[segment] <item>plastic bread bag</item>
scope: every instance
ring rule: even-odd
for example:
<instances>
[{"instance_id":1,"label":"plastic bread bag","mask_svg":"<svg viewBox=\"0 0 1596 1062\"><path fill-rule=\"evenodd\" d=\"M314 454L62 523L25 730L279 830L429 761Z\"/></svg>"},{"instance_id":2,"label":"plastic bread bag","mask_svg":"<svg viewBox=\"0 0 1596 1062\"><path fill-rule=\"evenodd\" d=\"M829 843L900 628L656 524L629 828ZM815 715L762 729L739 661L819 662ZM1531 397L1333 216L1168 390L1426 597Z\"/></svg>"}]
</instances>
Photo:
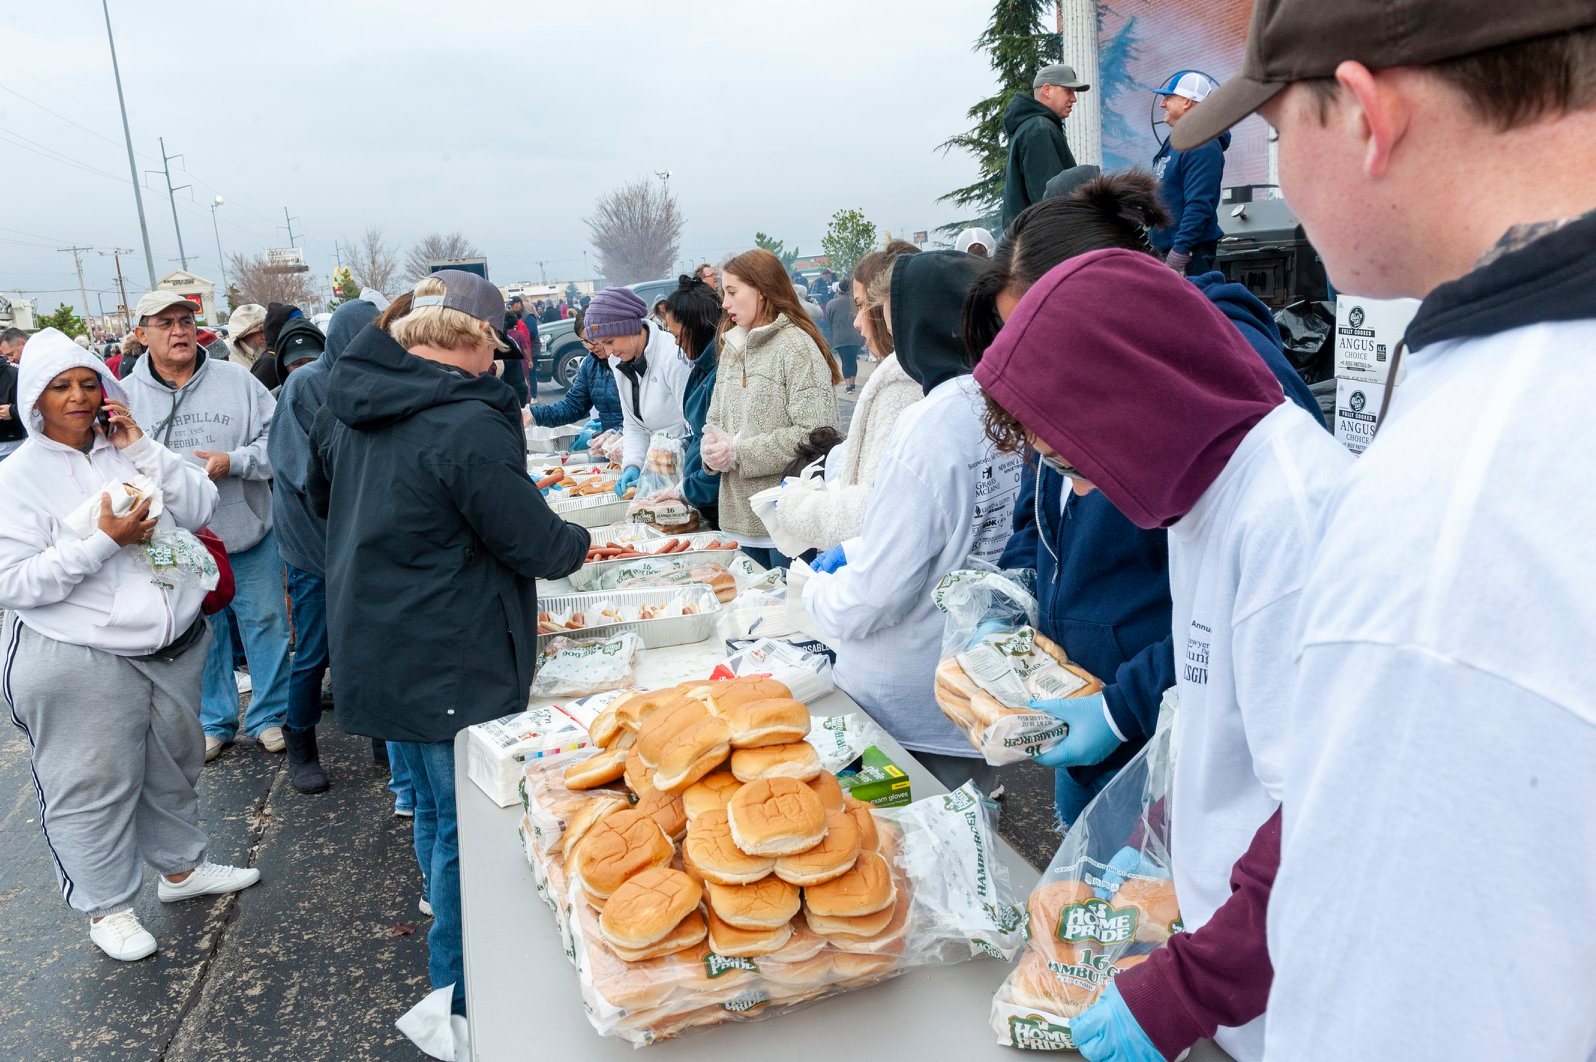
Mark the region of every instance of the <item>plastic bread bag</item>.
<instances>
[{"instance_id":1,"label":"plastic bread bag","mask_svg":"<svg viewBox=\"0 0 1596 1062\"><path fill-rule=\"evenodd\" d=\"M1035 1050L1073 1050L1069 1023L1093 1003L1118 972L1144 961L1149 952L1182 928L1170 869L1169 798L1173 773L1173 692L1169 692L1153 739L1087 804L1027 902L1027 944L1019 963L993 997L990 1022L1000 1044Z\"/></svg>"},{"instance_id":2,"label":"plastic bread bag","mask_svg":"<svg viewBox=\"0 0 1596 1062\"><path fill-rule=\"evenodd\" d=\"M638 498L648 498L670 491L679 497L685 462L684 442L666 432L654 432L650 439L638 485Z\"/></svg>"},{"instance_id":3,"label":"plastic bread bag","mask_svg":"<svg viewBox=\"0 0 1596 1062\"><path fill-rule=\"evenodd\" d=\"M539 654L531 694L537 698L577 696L618 689L632 685L638 656L643 644L637 633L626 631L605 637L589 638L554 637Z\"/></svg>"},{"instance_id":4,"label":"plastic bread bag","mask_svg":"<svg viewBox=\"0 0 1596 1062\"><path fill-rule=\"evenodd\" d=\"M791 692L793 697L808 704L816 702L834 690L831 659L824 654L807 651L791 643L768 638L760 638L730 654L711 674L710 679L734 678L755 675L768 676L784 684Z\"/></svg>"},{"instance_id":5,"label":"plastic bread bag","mask_svg":"<svg viewBox=\"0 0 1596 1062\"><path fill-rule=\"evenodd\" d=\"M72 511L65 519L66 526L81 539L92 537L98 530L102 493L109 496L112 514L126 517L145 497L150 500L148 515L158 520L154 535L149 541L131 544L137 559L154 584L168 591L185 585L208 591L215 589L220 577L214 558L194 534L173 524L170 518L159 523L164 510L163 490L153 477L141 474L124 481L107 481L92 495Z\"/></svg>"},{"instance_id":6,"label":"plastic bread bag","mask_svg":"<svg viewBox=\"0 0 1596 1062\"><path fill-rule=\"evenodd\" d=\"M737 598L723 609L718 630L724 640L763 637L780 637L801 630L793 621L788 604L790 596L787 569L773 568L764 571L755 578L740 586Z\"/></svg>"},{"instance_id":7,"label":"plastic bread bag","mask_svg":"<svg viewBox=\"0 0 1596 1062\"><path fill-rule=\"evenodd\" d=\"M1084 696L1100 691L1101 681L1068 661L1063 649L1036 630L1038 607L1034 592L1034 572L971 568L947 573L932 592L933 602L946 616L941 660L936 670L936 700L944 715L958 726L990 765L1019 763L1056 745L1067 733L1067 725L1052 716L1028 708L1029 701Z\"/></svg>"},{"instance_id":8,"label":"plastic bread bag","mask_svg":"<svg viewBox=\"0 0 1596 1062\"><path fill-rule=\"evenodd\" d=\"M861 757L867 748L887 743L888 735L883 728L861 712L853 712L842 715L812 718L810 731L805 740L817 750L823 769L837 774Z\"/></svg>"}]
</instances>

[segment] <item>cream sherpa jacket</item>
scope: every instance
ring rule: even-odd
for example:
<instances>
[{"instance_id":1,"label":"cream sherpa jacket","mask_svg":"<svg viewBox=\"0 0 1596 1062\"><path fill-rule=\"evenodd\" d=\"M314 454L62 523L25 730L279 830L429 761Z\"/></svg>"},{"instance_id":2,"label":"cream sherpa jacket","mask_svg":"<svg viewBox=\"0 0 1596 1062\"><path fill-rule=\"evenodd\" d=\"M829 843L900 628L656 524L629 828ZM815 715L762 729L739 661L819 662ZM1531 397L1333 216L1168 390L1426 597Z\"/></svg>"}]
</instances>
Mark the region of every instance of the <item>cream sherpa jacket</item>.
<instances>
[{"instance_id":1,"label":"cream sherpa jacket","mask_svg":"<svg viewBox=\"0 0 1596 1062\"><path fill-rule=\"evenodd\" d=\"M739 326L725 333L706 423L736 437L736 466L721 475L719 491L719 520L722 530L737 534L764 537L769 531L754 514L748 500L755 493L778 484L785 467L795 458L797 446L814 428L837 425L837 407L829 366L810 336L783 314L770 324L747 330Z\"/></svg>"},{"instance_id":2,"label":"cream sherpa jacket","mask_svg":"<svg viewBox=\"0 0 1596 1062\"><path fill-rule=\"evenodd\" d=\"M841 460L840 470L829 476L825 490L784 490L774 518L786 534L803 540L807 547L825 550L859 534L878 466L888 450L892 432L900 414L924 397L921 386L908 376L894 355L888 355L875 369L860 393L847 441L833 455L833 460Z\"/></svg>"}]
</instances>

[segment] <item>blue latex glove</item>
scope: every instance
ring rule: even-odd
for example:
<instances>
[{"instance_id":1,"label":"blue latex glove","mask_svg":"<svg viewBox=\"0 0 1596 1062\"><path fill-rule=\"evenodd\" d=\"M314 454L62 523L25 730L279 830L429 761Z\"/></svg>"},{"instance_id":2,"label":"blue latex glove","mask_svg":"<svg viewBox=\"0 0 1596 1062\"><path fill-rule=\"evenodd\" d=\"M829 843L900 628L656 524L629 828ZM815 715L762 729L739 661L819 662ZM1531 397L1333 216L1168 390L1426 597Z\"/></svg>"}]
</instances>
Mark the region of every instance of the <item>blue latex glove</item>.
<instances>
[{"instance_id":1,"label":"blue latex glove","mask_svg":"<svg viewBox=\"0 0 1596 1062\"><path fill-rule=\"evenodd\" d=\"M574 451L582 451L587 449L592 438L598 433L599 421L591 421L584 427L570 447Z\"/></svg>"},{"instance_id":2,"label":"blue latex glove","mask_svg":"<svg viewBox=\"0 0 1596 1062\"><path fill-rule=\"evenodd\" d=\"M971 648L982 640L987 635L1002 633L1010 629L1009 624L1002 620L994 618L989 618L981 621L976 629L966 643L966 649Z\"/></svg>"},{"instance_id":3,"label":"blue latex glove","mask_svg":"<svg viewBox=\"0 0 1596 1062\"><path fill-rule=\"evenodd\" d=\"M1056 746L1033 757L1037 763L1050 768L1095 765L1107 758L1122 742L1109 726L1105 713L1105 700L1101 692L1083 697L1030 701L1029 706L1032 710L1044 712L1068 724L1070 732Z\"/></svg>"},{"instance_id":4,"label":"blue latex glove","mask_svg":"<svg viewBox=\"0 0 1596 1062\"><path fill-rule=\"evenodd\" d=\"M848 564L843 545L839 545L820 553L810 565L816 572L832 573Z\"/></svg>"},{"instance_id":5,"label":"blue latex glove","mask_svg":"<svg viewBox=\"0 0 1596 1062\"><path fill-rule=\"evenodd\" d=\"M618 478L613 491L617 497L623 497L628 489L639 482L640 476L640 470L635 467L627 467Z\"/></svg>"},{"instance_id":6,"label":"blue latex glove","mask_svg":"<svg viewBox=\"0 0 1596 1062\"><path fill-rule=\"evenodd\" d=\"M1106 885L1094 887L1094 892L1101 899L1109 899L1118 888L1133 875L1144 877L1168 877L1167 873L1157 863L1144 857L1141 851L1131 846L1124 846L1112 857L1101 875Z\"/></svg>"},{"instance_id":7,"label":"blue latex glove","mask_svg":"<svg viewBox=\"0 0 1596 1062\"><path fill-rule=\"evenodd\" d=\"M1164 1056L1154 1045L1126 1005L1116 986L1111 982L1098 1001L1070 1022L1070 1034L1082 1056L1090 1062L1164 1062Z\"/></svg>"}]
</instances>

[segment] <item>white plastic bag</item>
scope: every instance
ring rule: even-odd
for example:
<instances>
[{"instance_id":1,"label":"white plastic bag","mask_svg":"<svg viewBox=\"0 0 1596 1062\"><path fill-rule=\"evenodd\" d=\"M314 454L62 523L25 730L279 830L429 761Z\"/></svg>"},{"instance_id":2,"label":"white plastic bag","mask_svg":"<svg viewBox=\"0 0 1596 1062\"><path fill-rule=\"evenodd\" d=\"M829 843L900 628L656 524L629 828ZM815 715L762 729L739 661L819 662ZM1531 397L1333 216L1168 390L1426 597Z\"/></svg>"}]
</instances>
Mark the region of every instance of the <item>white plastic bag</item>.
<instances>
[{"instance_id":1,"label":"white plastic bag","mask_svg":"<svg viewBox=\"0 0 1596 1062\"><path fill-rule=\"evenodd\" d=\"M761 638L733 653L711 673L711 679L733 678L754 675L768 676L784 684L791 692L793 697L808 704L816 702L834 690L831 659L823 654L806 651L791 643L768 638Z\"/></svg>"},{"instance_id":2,"label":"white plastic bag","mask_svg":"<svg viewBox=\"0 0 1596 1062\"><path fill-rule=\"evenodd\" d=\"M1155 735L1086 807L1069 831L1027 904L1027 945L1019 963L993 997L990 1024L1000 1044L1034 1050L1074 1050L1070 1022L1093 1003L1118 972L1144 961L1149 952L1182 928L1172 879L1169 841L1170 801L1173 773L1173 695L1168 691Z\"/></svg>"},{"instance_id":3,"label":"white plastic bag","mask_svg":"<svg viewBox=\"0 0 1596 1062\"><path fill-rule=\"evenodd\" d=\"M176 526L169 517L163 524L158 522L153 536L149 541L132 544L138 562L148 573L153 584L168 590L187 585L207 591L215 589L220 576L214 557L192 532ZM126 481L106 481L97 492L74 509L65 520L66 525L83 540L97 533L103 493L110 496L113 515L126 516L146 497L150 498L149 516L158 520L164 514L164 498L161 486L150 476L138 475Z\"/></svg>"},{"instance_id":4,"label":"white plastic bag","mask_svg":"<svg viewBox=\"0 0 1596 1062\"><path fill-rule=\"evenodd\" d=\"M826 489L823 477L824 459L807 465L797 476L788 476L777 486L757 492L748 499L754 514L765 526L777 550L789 557L798 557L812 548L812 543L789 532L778 517L779 503L784 493L796 491L822 491Z\"/></svg>"}]
</instances>

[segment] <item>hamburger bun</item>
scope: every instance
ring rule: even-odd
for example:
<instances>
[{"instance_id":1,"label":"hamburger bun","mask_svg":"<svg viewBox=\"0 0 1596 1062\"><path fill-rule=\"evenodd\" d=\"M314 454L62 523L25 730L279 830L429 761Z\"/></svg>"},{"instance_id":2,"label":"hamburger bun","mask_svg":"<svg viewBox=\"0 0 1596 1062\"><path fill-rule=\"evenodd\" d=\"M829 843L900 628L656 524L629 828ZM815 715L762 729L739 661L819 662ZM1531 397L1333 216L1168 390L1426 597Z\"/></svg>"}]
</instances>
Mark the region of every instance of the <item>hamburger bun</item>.
<instances>
[{"instance_id":1,"label":"hamburger bun","mask_svg":"<svg viewBox=\"0 0 1596 1062\"><path fill-rule=\"evenodd\" d=\"M636 794L640 795L646 790L652 788L651 776L653 771L643 762L638 750L634 746L627 754L624 764L623 780L627 788Z\"/></svg>"},{"instance_id":2,"label":"hamburger bun","mask_svg":"<svg viewBox=\"0 0 1596 1062\"><path fill-rule=\"evenodd\" d=\"M683 872L666 867L649 867L628 878L608 899L600 919L600 927L605 940L614 947L633 950L644 949L666 938L687 915L696 909L702 896L702 887Z\"/></svg>"},{"instance_id":3,"label":"hamburger bun","mask_svg":"<svg viewBox=\"0 0 1596 1062\"><path fill-rule=\"evenodd\" d=\"M567 788L574 790L585 790L608 784L620 779L624 772L628 750L618 747L600 750L594 755L572 762L565 768L562 777Z\"/></svg>"},{"instance_id":4,"label":"hamburger bun","mask_svg":"<svg viewBox=\"0 0 1596 1062\"><path fill-rule=\"evenodd\" d=\"M579 920L584 945L582 956L586 963L593 989L609 1006L629 1011L640 1010L659 1005L670 995L674 987L669 978L668 960L658 959L636 963L627 963L616 955L604 939L598 913L584 905L575 917Z\"/></svg>"},{"instance_id":5,"label":"hamburger bun","mask_svg":"<svg viewBox=\"0 0 1596 1062\"><path fill-rule=\"evenodd\" d=\"M853 817L844 813L834 813L826 819L826 834L818 844L804 852L777 857L774 872L777 877L793 885L807 887L822 884L851 870L861 851L861 840L858 826Z\"/></svg>"},{"instance_id":6,"label":"hamburger bun","mask_svg":"<svg viewBox=\"0 0 1596 1062\"><path fill-rule=\"evenodd\" d=\"M652 768L657 768L665 747L676 742L680 736L711 715L705 704L690 697L678 695L647 716L641 724L637 735L636 746L645 764Z\"/></svg>"},{"instance_id":7,"label":"hamburger bun","mask_svg":"<svg viewBox=\"0 0 1596 1062\"><path fill-rule=\"evenodd\" d=\"M773 857L749 856L734 843L727 811L718 809L704 812L689 823L683 849L684 858L706 881L724 885L748 884L769 876L774 871L775 861Z\"/></svg>"},{"instance_id":8,"label":"hamburger bun","mask_svg":"<svg viewBox=\"0 0 1596 1062\"><path fill-rule=\"evenodd\" d=\"M700 943L706 939L707 926L702 913L695 909L691 912L661 940L647 947L638 949L610 948L616 956L626 962L636 962L660 957L676 953Z\"/></svg>"},{"instance_id":9,"label":"hamburger bun","mask_svg":"<svg viewBox=\"0 0 1596 1062\"><path fill-rule=\"evenodd\" d=\"M734 776L746 783L768 778L790 778L806 782L818 776L822 768L817 749L802 740L790 743L737 749L731 753L731 770Z\"/></svg>"},{"instance_id":10,"label":"hamburger bun","mask_svg":"<svg viewBox=\"0 0 1596 1062\"><path fill-rule=\"evenodd\" d=\"M791 922L793 933L787 944L766 958L766 962L799 963L828 951L828 941L812 931L804 918L796 918ZM764 969L766 963L762 963L760 968Z\"/></svg>"},{"instance_id":11,"label":"hamburger bun","mask_svg":"<svg viewBox=\"0 0 1596 1062\"><path fill-rule=\"evenodd\" d=\"M645 813L634 808L614 812L593 825L575 848L571 868L589 895L606 901L626 879L647 868L667 866L672 860L673 846L654 819Z\"/></svg>"},{"instance_id":12,"label":"hamburger bun","mask_svg":"<svg viewBox=\"0 0 1596 1062\"><path fill-rule=\"evenodd\" d=\"M725 764L730 745L722 743L705 746L696 758L684 761L678 766L676 762L669 761L654 772L652 779L654 787L673 792L680 792ZM696 736L695 741L704 742L714 739L701 733Z\"/></svg>"},{"instance_id":13,"label":"hamburger bun","mask_svg":"<svg viewBox=\"0 0 1596 1062\"><path fill-rule=\"evenodd\" d=\"M853 867L843 875L821 884L805 889L805 908L824 917L854 917L875 913L891 906L896 898L896 886L886 862L878 853L861 853Z\"/></svg>"},{"instance_id":14,"label":"hamburger bun","mask_svg":"<svg viewBox=\"0 0 1596 1062\"><path fill-rule=\"evenodd\" d=\"M1045 959L1072 965L1077 959L1077 950L1074 942L1064 940L1059 934L1065 908L1096 898L1092 888L1082 880L1063 879L1036 886L1027 902L1030 946L1042 953Z\"/></svg>"},{"instance_id":15,"label":"hamburger bun","mask_svg":"<svg viewBox=\"0 0 1596 1062\"><path fill-rule=\"evenodd\" d=\"M1048 1013L1065 1018L1075 1018L1096 1000L1101 987L1089 985L1056 974L1049 966L1043 955L1033 950L1028 950L1023 953L1020 963L1011 973L1000 993L1019 1006Z\"/></svg>"},{"instance_id":16,"label":"hamburger bun","mask_svg":"<svg viewBox=\"0 0 1596 1062\"><path fill-rule=\"evenodd\" d=\"M799 889L771 875L752 884L727 886L710 882L705 885L707 905L724 921L739 928L753 930L768 930L790 922L799 912L801 901Z\"/></svg>"},{"instance_id":17,"label":"hamburger bun","mask_svg":"<svg viewBox=\"0 0 1596 1062\"><path fill-rule=\"evenodd\" d=\"M820 799L805 783L789 778L769 778L744 785L728 802L727 812L732 840L741 851L756 856L781 856L805 851L822 841L826 830L825 812Z\"/></svg>"},{"instance_id":18,"label":"hamburger bun","mask_svg":"<svg viewBox=\"0 0 1596 1062\"><path fill-rule=\"evenodd\" d=\"M626 809L630 806L627 800L618 794L602 793L585 799L567 818L561 841L561 852L563 860L570 861L576 847L592 826L609 815Z\"/></svg>"},{"instance_id":19,"label":"hamburger bun","mask_svg":"<svg viewBox=\"0 0 1596 1062\"><path fill-rule=\"evenodd\" d=\"M792 934L791 923L785 921L774 927L759 929L748 929L732 925L720 918L712 906L706 910L709 946L717 954L733 958L763 956L777 950L788 942Z\"/></svg>"},{"instance_id":20,"label":"hamburger bun","mask_svg":"<svg viewBox=\"0 0 1596 1062\"><path fill-rule=\"evenodd\" d=\"M895 880L897 894L893 904L888 910L890 917L883 927L873 933L850 932L842 919L821 919L830 929L826 937L834 947L843 951L863 953L901 955L906 947L908 923L912 906L912 894L907 878L899 878ZM854 922L861 931L870 928L883 912L863 917Z\"/></svg>"},{"instance_id":21,"label":"hamburger bun","mask_svg":"<svg viewBox=\"0 0 1596 1062\"><path fill-rule=\"evenodd\" d=\"M755 675L713 682L706 687L705 697L709 707L715 714L724 717L738 704L754 701L778 698L787 699L792 697L791 690L782 683L769 677Z\"/></svg>"},{"instance_id":22,"label":"hamburger bun","mask_svg":"<svg viewBox=\"0 0 1596 1062\"><path fill-rule=\"evenodd\" d=\"M685 789L682 794L686 816L690 822L705 810L724 810L731 797L742 785L729 771L717 771L710 774Z\"/></svg>"},{"instance_id":23,"label":"hamburger bun","mask_svg":"<svg viewBox=\"0 0 1596 1062\"><path fill-rule=\"evenodd\" d=\"M891 974L898 965L898 957L893 955L841 952L832 955L834 974L841 984L854 987L879 980Z\"/></svg>"},{"instance_id":24,"label":"hamburger bun","mask_svg":"<svg viewBox=\"0 0 1596 1062\"><path fill-rule=\"evenodd\" d=\"M860 831L861 851L879 851L879 834L873 806L846 794L845 799L847 813L853 818Z\"/></svg>"},{"instance_id":25,"label":"hamburger bun","mask_svg":"<svg viewBox=\"0 0 1596 1062\"><path fill-rule=\"evenodd\" d=\"M687 823L682 795L649 787L640 792L635 808L652 817L671 841L680 841L685 834Z\"/></svg>"},{"instance_id":26,"label":"hamburger bun","mask_svg":"<svg viewBox=\"0 0 1596 1062\"><path fill-rule=\"evenodd\" d=\"M720 714L732 729L732 744L734 748L749 748L801 741L810 733L811 718L807 707L800 701L787 697L778 697L758 700L732 701Z\"/></svg>"},{"instance_id":27,"label":"hamburger bun","mask_svg":"<svg viewBox=\"0 0 1596 1062\"><path fill-rule=\"evenodd\" d=\"M1173 934L1175 925L1180 919L1178 902L1173 881L1164 879L1130 879L1120 886L1112 901L1115 907L1135 909L1138 913L1134 938L1143 943L1162 944Z\"/></svg>"},{"instance_id":28,"label":"hamburger bun","mask_svg":"<svg viewBox=\"0 0 1596 1062\"><path fill-rule=\"evenodd\" d=\"M614 705L618 723L625 729L635 734L641 727L643 721L659 709L682 698L685 692L677 686L666 689L642 692L618 701Z\"/></svg>"},{"instance_id":29,"label":"hamburger bun","mask_svg":"<svg viewBox=\"0 0 1596 1062\"><path fill-rule=\"evenodd\" d=\"M845 811L844 794L834 774L823 769L807 783L821 799L822 805L828 815Z\"/></svg>"},{"instance_id":30,"label":"hamburger bun","mask_svg":"<svg viewBox=\"0 0 1596 1062\"><path fill-rule=\"evenodd\" d=\"M783 948L760 959L759 966L762 977L771 984L794 988L803 988L828 985L833 981L832 960L835 953L823 947L822 940L822 948L807 956L790 960L778 958L788 949ZM806 926L803 930L793 929L793 937L798 936L800 932L808 932Z\"/></svg>"},{"instance_id":31,"label":"hamburger bun","mask_svg":"<svg viewBox=\"0 0 1596 1062\"><path fill-rule=\"evenodd\" d=\"M809 928L818 935L829 939L836 935L846 936L855 940L865 940L872 939L885 931L892 921L896 908L896 903L876 913L854 917L827 917L816 914L812 911L806 911L805 916Z\"/></svg>"}]
</instances>

